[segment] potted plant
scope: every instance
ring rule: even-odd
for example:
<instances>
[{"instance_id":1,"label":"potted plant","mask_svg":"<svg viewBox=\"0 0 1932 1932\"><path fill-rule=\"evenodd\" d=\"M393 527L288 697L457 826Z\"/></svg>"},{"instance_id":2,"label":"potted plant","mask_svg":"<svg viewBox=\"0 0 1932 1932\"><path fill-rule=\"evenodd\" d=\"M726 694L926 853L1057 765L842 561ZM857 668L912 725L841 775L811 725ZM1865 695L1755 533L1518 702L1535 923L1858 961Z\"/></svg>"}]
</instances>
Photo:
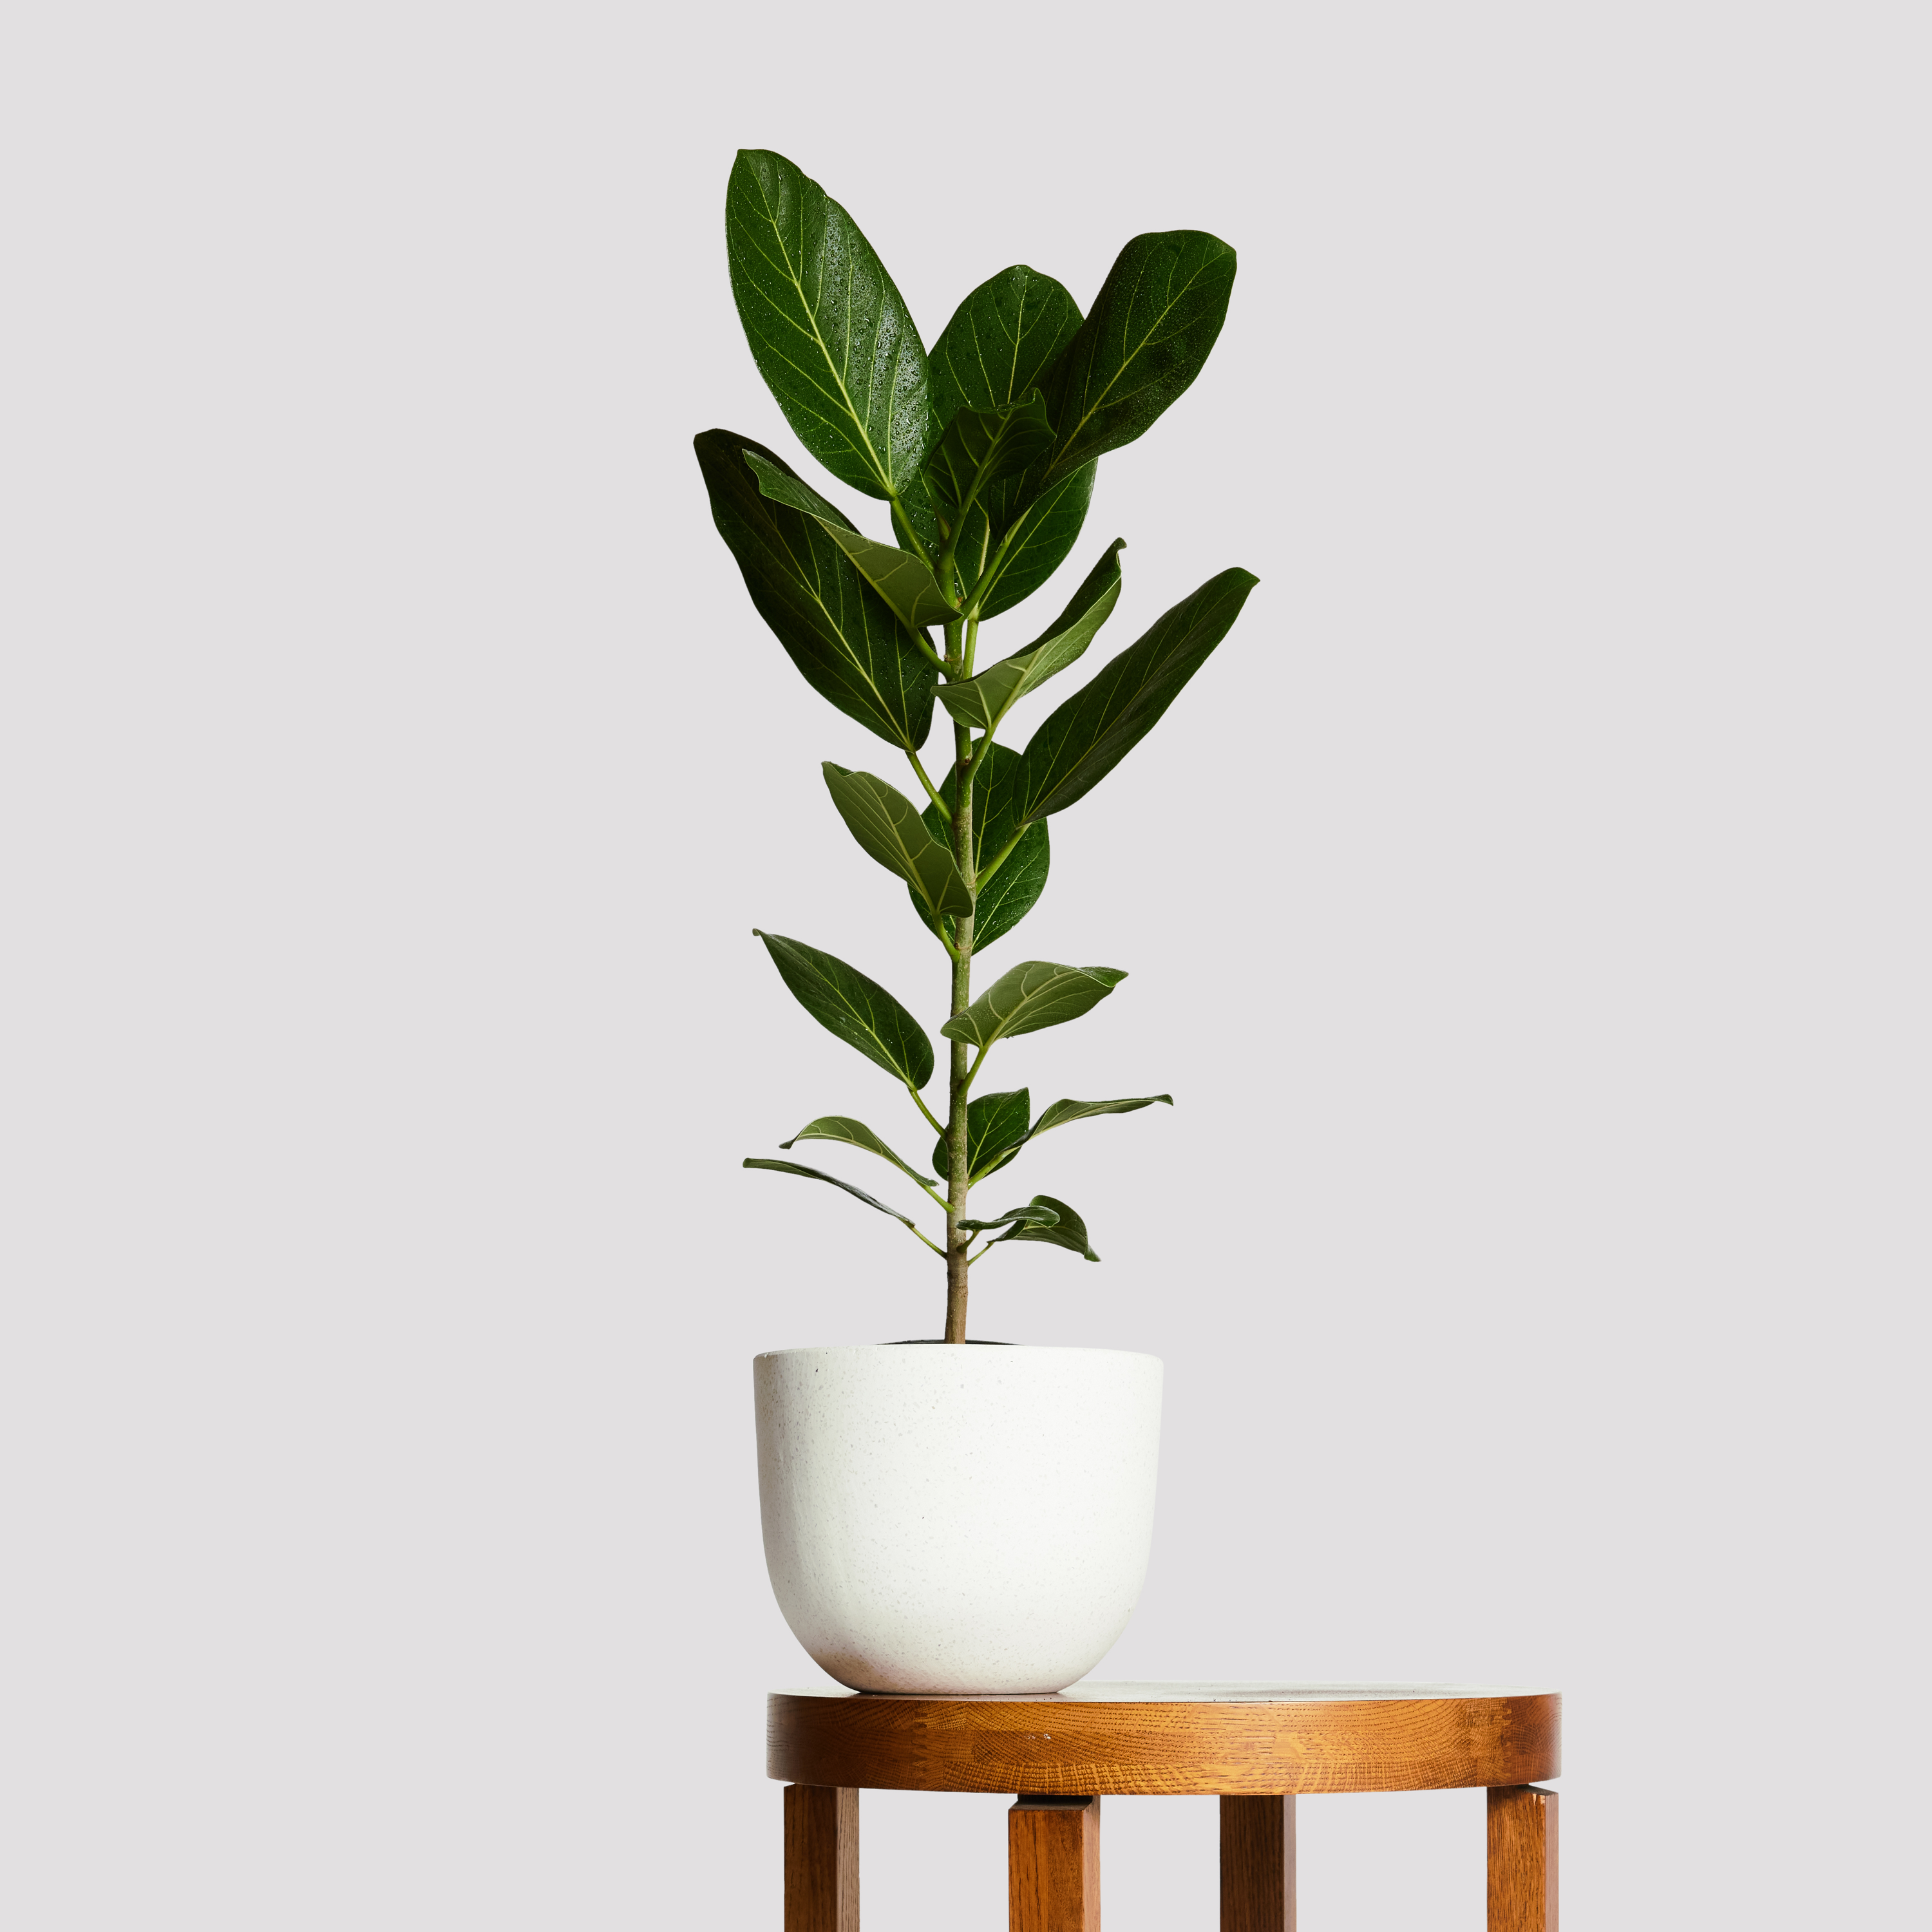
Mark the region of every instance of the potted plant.
<instances>
[{"instance_id":1,"label":"potted plant","mask_svg":"<svg viewBox=\"0 0 1932 1932\"><path fill-rule=\"evenodd\" d=\"M782 156L741 151L729 177L726 223L732 290L756 363L800 442L833 479L887 506L888 532L868 536L778 454L745 436L713 429L695 439L714 519L756 608L808 685L903 759L917 796L868 771L823 764L828 800L861 851L902 882L946 976L944 1081L932 1039L904 1004L855 966L800 938L757 934L797 1002L902 1089L916 1131L934 1136L931 1178L863 1121L839 1114L813 1119L785 1142L842 1142L886 1163L944 1219L932 1228L848 1181L800 1161L752 1157L744 1166L827 1184L905 1226L946 1282L944 1346L782 1349L754 1363L764 1539L774 1589L791 1628L828 1672L858 1689L965 1694L1056 1690L1088 1671L1124 1628L1144 1576L1151 1531L1162 1366L1154 1357L1115 1351L966 1346L970 1271L1000 1245L1043 1242L1096 1262L1082 1214L1050 1194L976 1213L973 1191L1064 1126L1171 1101L1167 1094L1034 1106L1026 1087L992 1090L981 1074L1021 1034L1076 1019L1114 992L1121 969L1025 960L974 986L976 957L1021 922L1047 883L1051 818L1078 802L1142 739L1228 630L1256 579L1237 568L1210 578L1016 742L1010 724L1027 700L1086 653L1122 596L1121 540L1103 548L1058 616L1018 649L992 658L980 634L1048 580L1078 541L1101 457L1140 437L1197 376L1222 328L1236 267L1233 249L1198 231L1142 234L1126 244L1086 316L1059 282L1025 266L1006 268L968 293L928 353L891 278L846 211ZM942 754L922 758L938 705L946 714Z\"/></svg>"}]
</instances>

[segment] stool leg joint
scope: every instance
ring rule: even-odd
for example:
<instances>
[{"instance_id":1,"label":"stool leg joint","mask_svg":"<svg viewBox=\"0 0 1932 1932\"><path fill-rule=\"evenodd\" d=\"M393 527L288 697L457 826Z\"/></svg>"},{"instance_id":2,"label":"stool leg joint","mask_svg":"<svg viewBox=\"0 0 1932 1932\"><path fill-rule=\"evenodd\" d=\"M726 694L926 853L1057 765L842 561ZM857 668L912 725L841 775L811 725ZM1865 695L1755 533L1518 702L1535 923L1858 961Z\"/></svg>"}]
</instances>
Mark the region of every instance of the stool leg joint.
<instances>
[{"instance_id":1,"label":"stool leg joint","mask_svg":"<svg viewBox=\"0 0 1932 1932\"><path fill-rule=\"evenodd\" d=\"M1558 1794L1538 1786L1490 1787L1487 1798L1488 1932L1558 1932Z\"/></svg>"},{"instance_id":2,"label":"stool leg joint","mask_svg":"<svg viewBox=\"0 0 1932 1932\"><path fill-rule=\"evenodd\" d=\"M855 1788L792 1784L784 1790L784 1932L859 1932L859 1790Z\"/></svg>"},{"instance_id":3,"label":"stool leg joint","mask_svg":"<svg viewBox=\"0 0 1932 1932\"><path fill-rule=\"evenodd\" d=\"M1021 1794L1009 1811L1009 1889L1010 1932L1100 1932L1100 1798Z\"/></svg>"},{"instance_id":4,"label":"stool leg joint","mask_svg":"<svg viewBox=\"0 0 1932 1932\"><path fill-rule=\"evenodd\" d=\"M1222 1796L1220 1799L1221 1932L1295 1932L1295 1813L1292 1794L1256 1796Z\"/></svg>"}]
</instances>

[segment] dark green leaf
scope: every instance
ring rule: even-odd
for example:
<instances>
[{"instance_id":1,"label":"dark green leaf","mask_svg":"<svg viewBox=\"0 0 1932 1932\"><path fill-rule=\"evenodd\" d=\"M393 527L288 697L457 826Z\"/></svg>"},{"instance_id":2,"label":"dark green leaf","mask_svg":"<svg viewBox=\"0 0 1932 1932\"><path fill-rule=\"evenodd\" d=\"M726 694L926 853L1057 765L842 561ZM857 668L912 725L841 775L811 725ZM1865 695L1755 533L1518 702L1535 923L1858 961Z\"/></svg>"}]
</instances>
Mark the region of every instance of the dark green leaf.
<instances>
[{"instance_id":1,"label":"dark green leaf","mask_svg":"<svg viewBox=\"0 0 1932 1932\"><path fill-rule=\"evenodd\" d=\"M1039 468L992 485L982 502L968 514L958 551L960 579L968 588L968 603L986 621L1016 606L1046 582L1061 566L1078 538L1092 496L1097 464L1090 464L1042 490L1034 490ZM1012 503L1024 500L1024 508L1015 511Z\"/></svg>"},{"instance_id":2,"label":"dark green leaf","mask_svg":"<svg viewBox=\"0 0 1932 1932\"><path fill-rule=\"evenodd\" d=\"M788 1150L800 1140L818 1139L840 1142L864 1149L886 1160L924 1188L931 1185L905 1162L864 1124L850 1117L830 1116L814 1120L781 1147Z\"/></svg>"},{"instance_id":3,"label":"dark green leaf","mask_svg":"<svg viewBox=\"0 0 1932 1932\"><path fill-rule=\"evenodd\" d=\"M904 623L913 628L944 623L956 614L943 596L929 568L916 556L896 547L869 538L856 531L836 508L801 480L748 449L744 452L765 497L818 519L861 574Z\"/></svg>"},{"instance_id":4,"label":"dark green leaf","mask_svg":"<svg viewBox=\"0 0 1932 1932\"><path fill-rule=\"evenodd\" d=\"M1081 326L1080 310L1067 290L1053 278L1018 265L989 279L966 298L933 347L931 370L932 395L939 422L949 422L960 409L993 410L1023 400L1041 381ZM1042 458L1021 473L999 478L985 488L957 534L956 556L961 580L970 587L981 618L994 617L1030 595L1058 569L1077 539L1090 500L1094 475L1090 464L1058 483L1046 483ZM994 572L986 575L1010 530L1012 533Z\"/></svg>"},{"instance_id":5,"label":"dark green leaf","mask_svg":"<svg viewBox=\"0 0 1932 1932\"><path fill-rule=\"evenodd\" d=\"M1051 863L1046 826L1043 823L1028 827L1005 862L977 890L973 946L976 955L1012 928L1036 902L1044 889ZM974 823L976 871L992 862L1020 830L1016 816L1017 782L1024 766L1020 753L996 742L982 765L975 782ZM936 807L927 806L922 820L934 838L950 839L950 832ZM956 767L940 788L950 807L956 802ZM957 937L950 918L942 928L949 941ZM914 904L929 926L934 923L914 895Z\"/></svg>"},{"instance_id":6,"label":"dark green leaf","mask_svg":"<svg viewBox=\"0 0 1932 1932\"><path fill-rule=\"evenodd\" d=\"M979 500L986 486L1024 471L1051 447L1054 437L1039 391L1022 400L994 409L962 408L955 413L927 462L925 474L937 511L950 528L963 511Z\"/></svg>"},{"instance_id":7,"label":"dark green leaf","mask_svg":"<svg viewBox=\"0 0 1932 1932\"><path fill-rule=\"evenodd\" d=\"M1042 724L1027 746L1018 789L1018 815L1024 822L1041 818L1074 803L1113 768L1153 726L1230 628L1258 579L1243 569L1232 568L1221 573L1162 616L1143 637L1113 658L1088 685L1064 702Z\"/></svg>"},{"instance_id":8,"label":"dark green leaf","mask_svg":"<svg viewBox=\"0 0 1932 1932\"><path fill-rule=\"evenodd\" d=\"M984 1095L970 1101L968 1112L968 1179L976 1181L1004 1166L1028 1138L1030 1091L1023 1089ZM950 1157L944 1136L936 1141L932 1158L934 1169L942 1179L950 1178Z\"/></svg>"},{"instance_id":9,"label":"dark green leaf","mask_svg":"<svg viewBox=\"0 0 1932 1932\"><path fill-rule=\"evenodd\" d=\"M923 1088L932 1078L934 1058L930 1040L904 1008L883 987L836 957L799 941L755 930L794 996L823 1026L889 1072L916 1089Z\"/></svg>"},{"instance_id":10,"label":"dark green leaf","mask_svg":"<svg viewBox=\"0 0 1932 1932\"><path fill-rule=\"evenodd\" d=\"M1097 457L1137 439L1190 385L1204 364L1223 324L1235 272L1235 253L1227 244L1200 231L1182 230L1137 236L1122 250L1084 322L1046 378L1047 398L1057 441L1044 480L1054 481Z\"/></svg>"},{"instance_id":11,"label":"dark green leaf","mask_svg":"<svg viewBox=\"0 0 1932 1932\"><path fill-rule=\"evenodd\" d=\"M833 527L830 533L870 584L909 627L920 628L946 623L958 614L946 598L928 566L910 552Z\"/></svg>"},{"instance_id":12,"label":"dark green leaf","mask_svg":"<svg viewBox=\"0 0 1932 1932\"><path fill-rule=\"evenodd\" d=\"M1015 702L1078 659L1112 610L1120 594L1121 574L1118 554L1125 542L1118 538L1103 554L1054 625L1036 642L988 668L970 680L940 686L935 694L956 722L980 730L994 730Z\"/></svg>"},{"instance_id":13,"label":"dark green leaf","mask_svg":"<svg viewBox=\"0 0 1932 1932\"><path fill-rule=\"evenodd\" d=\"M909 312L874 250L846 212L788 159L768 151L740 150L728 184L726 226L733 293L758 367L801 442L838 479L875 497L894 498L916 478L938 429L930 399L927 360Z\"/></svg>"},{"instance_id":14,"label":"dark green leaf","mask_svg":"<svg viewBox=\"0 0 1932 1932\"><path fill-rule=\"evenodd\" d=\"M1071 1021L1088 1012L1127 976L1124 970L1102 968L1083 968L1043 962L1025 962L1006 972L962 1012L950 1018L940 1030L943 1035L984 1049L998 1040Z\"/></svg>"},{"instance_id":15,"label":"dark green leaf","mask_svg":"<svg viewBox=\"0 0 1932 1932\"><path fill-rule=\"evenodd\" d=\"M1053 278L1020 264L1004 270L974 290L962 302L932 349L930 374L932 400L938 420L948 422L958 410L994 410L1022 400L1034 390L1076 334L1082 320L1077 304L1066 288Z\"/></svg>"},{"instance_id":16,"label":"dark green leaf","mask_svg":"<svg viewBox=\"0 0 1932 1932\"><path fill-rule=\"evenodd\" d=\"M838 708L890 743L915 750L930 732L936 668L920 640L856 569L823 518L772 500L762 492L747 456L759 457L776 472L797 479L773 452L730 432L714 430L699 434L694 442L717 528L734 554L755 607L810 685Z\"/></svg>"},{"instance_id":17,"label":"dark green leaf","mask_svg":"<svg viewBox=\"0 0 1932 1932\"><path fill-rule=\"evenodd\" d=\"M960 1229L974 1233L1014 1225L1048 1228L1058 1223L1060 1217L1054 1210L1036 1203L1017 1208L988 1220L961 1219L956 1224Z\"/></svg>"},{"instance_id":18,"label":"dark green leaf","mask_svg":"<svg viewBox=\"0 0 1932 1932\"><path fill-rule=\"evenodd\" d=\"M747 1157L742 1163L744 1168L776 1172L817 1180L839 1188L868 1205L916 1230L916 1223L909 1217L895 1210L868 1193L828 1173L798 1164L769 1159Z\"/></svg>"},{"instance_id":19,"label":"dark green leaf","mask_svg":"<svg viewBox=\"0 0 1932 1932\"><path fill-rule=\"evenodd\" d=\"M999 869L978 891L974 926L974 950L976 958L1017 925L1041 896L1049 872L1051 854L1044 822L1027 827Z\"/></svg>"},{"instance_id":20,"label":"dark green leaf","mask_svg":"<svg viewBox=\"0 0 1932 1932\"><path fill-rule=\"evenodd\" d=\"M1053 1210L1058 1217L1055 1223L1044 1225L1022 1225L995 1241L1040 1240L1070 1250L1090 1262L1098 1262L1100 1258L1091 1248L1084 1220L1066 1204L1043 1195L1034 1197L1031 1204Z\"/></svg>"},{"instance_id":21,"label":"dark green leaf","mask_svg":"<svg viewBox=\"0 0 1932 1932\"><path fill-rule=\"evenodd\" d=\"M907 882L917 899L931 914L962 914L973 910L973 898L960 874L950 849L929 830L912 802L886 782L868 772L849 771L827 760L821 768L835 805L856 842L874 860Z\"/></svg>"},{"instance_id":22,"label":"dark green leaf","mask_svg":"<svg viewBox=\"0 0 1932 1932\"><path fill-rule=\"evenodd\" d=\"M1046 1110L1032 1127L1030 1138L1061 1125L1096 1115L1131 1112L1160 1102L1172 1106L1172 1095L1161 1094L1155 1096L1088 1102L1064 1098Z\"/></svg>"},{"instance_id":23,"label":"dark green leaf","mask_svg":"<svg viewBox=\"0 0 1932 1932\"><path fill-rule=\"evenodd\" d=\"M843 512L802 478L767 453L760 454L761 446L752 444L743 446L741 452L752 470L761 495L770 501L780 503L812 517L848 536L856 538L860 535Z\"/></svg>"}]
</instances>

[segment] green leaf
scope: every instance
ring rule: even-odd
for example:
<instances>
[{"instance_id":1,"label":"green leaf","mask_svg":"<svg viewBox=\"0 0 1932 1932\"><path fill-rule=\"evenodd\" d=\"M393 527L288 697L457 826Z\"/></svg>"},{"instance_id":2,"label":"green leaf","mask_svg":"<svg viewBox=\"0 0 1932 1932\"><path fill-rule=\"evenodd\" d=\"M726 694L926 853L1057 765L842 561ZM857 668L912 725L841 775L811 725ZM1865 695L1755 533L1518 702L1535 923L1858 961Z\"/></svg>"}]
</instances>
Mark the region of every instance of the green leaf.
<instances>
[{"instance_id":1,"label":"green leaf","mask_svg":"<svg viewBox=\"0 0 1932 1932\"><path fill-rule=\"evenodd\" d=\"M1041 896L1049 872L1051 856L1045 823L1028 826L998 872L978 890L973 948L976 958L1016 926Z\"/></svg>"},{"instance_id":2,"label":"green leaf","mask_svg":"<svg viewBox=\"0 0 1932 1932\"><path fill-rule=\"evenodd\" d=\"M1028 826L1004 864L977 889L973 945L976 956L1012 929L1034 905L1043 892L1051 863L1047 826L1044 823ZM1018 752L995 742L982 764L975 782L974 826L976 872L1004 850L1020 827L1016 817L1017 782L1024 764ZM929 805L921 816L934 838L950 841L950 831L936 807ZM914 894L914 904L926 923L952 940L957 936L951 919L938 926ZM956 804L957 767L941 784L949 808Z\"/></svg>"},{"instance_id":3,"label":"green leaf","mask_svg":"<svg viewBox=\"0 0 1932 1932\"><path fill-rule=\"evenodd\" d=\"M1091 463L1034 496L1018 513L1010 512L1011 501L1030 496L1035 471L993 485L982 504L968 514L956 553L961 580L968 586L968 603L986 621L1016 606L1046 582L1061 566L1078 539L1090 502L1097 465ZM1012 534L1002 546L999 539L1010 526Z\"/></svg>"},{"instance_id":4,"label":"green leaf","mask_svg":"<svg viewBox=\"0 0 1932 1932\"><path fill-rule=\"evenodd\" d=\"M743 453L757 477L761 495L817 519L866 579L909 628L946 622L956 614L941 593L930 569L916 555L863 536L830 503L797 478L777 467L748 448Z\"/></svg>"},{"instance_id":5,"label":"green leaf","mask_svg":"<svg viewBox=\"0 0 1932 1932\"><path fill-rule=\"evenodd\" d=\"M740 150L728 183L725 222L733 294L760 372L804 446L838 479L874 497L895 498L916 478L935 434L926 356L907 308L875 253L845 210L788 159L769 151Z\"/></svg>"},{"instance_id":6,"label":"green leaf","mask_svg":"<svg viewBox=\"0 0 1932 1932\"><path fill-rule=\"evenodd\" d=\"M760 452L762 446L754 444L742 447L742 454L754 473L761 496L818 520L832 530L855 538L860 534L841 510L776 459Z\"/></svg>"},{"instance_id":7,"label":"green leaf","mask_svg":"<svg viewBox=\"0 0 1932 1932\"><path fill-rule=\"evenodd\" d=\"M1091 1248L1084 1220L1064 1202L1043 1195L1033 1198L1032 1205L1051 1210L1057 1215L1056 1222L1042 1225L1021 1225L1009 1234L998 1238L995 1242L1019 1240L1040 1240L1070 1250L1090 1262L1098 1262L1101 1258Z\"/></svg>"},{"instance_id":8,"label":"green leaf","mask_svg":"<svg viewBox=\"0 0 1932 1932\"><path fill-rule=\"evenodd\" d=\"M973 896L962 878L950 849L928 829L915 805L892 786L870 773L850 771L827 760L820 767L834 803L857 843L876 861L908 882L916 899L932 914L962 914L973 910Z\"/></svg>"},{"instance_id":9,"label":"green leaf","mask_svg":"<svg viewBox=\"0 0 1932 1932\"><path fill-rule=\"evenodd\" d=\"M959 410L993 410L1023 401L1043 380L1081 326L1081 312L1070 293L1054 278L1017 265L990 278L968 296L933 346L931 364L932 398L938 421L949 424ZM1094 468L1090 464L1055 483L1044 478L1044 460L1036 460L1028 470L986 485L956 536L956 553L960 579L970 587L981 619L991 619L1022 602L1057 572L1077 539L1091 497ZM986 574L1008 532L1013 532L995 571Z\"/></svg>"},{"instance_id":10,"label":"green leaf","mask_svg":"<svg viewBox=\"0 0 1932 1932\"><path fill-rule=\"evenodd\" d=\"M1056 431L1056 448L1044 476L1050 482L1140 436L1198 376L1222 327L1235 272L1235 252L1216 237L1198 231L1181 230L1137 236L1123 248L1084 321L1046 379L1047 400Z\"/></svg>"},{"instance_id":11,"label":"green leaf","mask_svg":"<svg viewBox=\"0 0 1932 1932\"><path fill-rule=\"evenodd\" d=\"M940 1030L943 1035L984 1049L1000 1040L1069 1022L1085 1013L1127 975L1123 969L1078 968L1034 960L1011 968L962 1012L950 1018Z\"/></svg>"},{"instance_id":12,"label":"green leaf","mask_svg":"<svg viewBox=\"0 0 1932 1932\"><path fill-rule=\"evenodd\" d=\"M1042 818L1075 802L1108 773L1150 729L1229 629L1258 579L1244 570L1232 568L1221 573L1162 616L1143 637L1113 658L1091 681L1052 713L1028 742L1019 784L1018 814L1023 823Z\"/></svg>"},{"instance_id":13,"label":"green leaf","mask_svg":"<svg viewBox=\"0 0 1932 1932\"><path fill-rule=\"evenodd\" d=\"M945 624L958 614L943 593L929 567L911 553L834 527L830 534L866 580L908 626L916 627Z\"/></svg>"},{"instance_id":14,"label":"green leaf","mask_svg":"<svg viewBox=\"0 0 1932 1932\"><path fill-rule=\"evenodd\" d=\"M934 1071L934 1054L930 1040L908 1012L884 988L834 956L799 941L755 930L793 995L820 1024L877 1064L916 1090L926 1085Z\"/></svg>"},{"instance_id":15,"label":"green leaf","mask_svg":"<svg viewBox=\"0 0 1932 1932\"><path fill-rule=\"evenodd\" d=\"M930 731L936 668L922 642L866 580L846 555L824 517L773 500L763 492L748 458L760 458L772 472L797 480L773 452L730 432L712 429L694 440L716 526L737 562L753 603L807 682L830 703L886 741L910 751L923 742Z\"/></svg>"},{"instance_id":16,"label":"green leaf","mask_svg":"<svg viewBox=\"0 0 1932 1932\"><path fill-rule=\"evenodd\" d=\"M935 506L950 528L962 511L978 501L986 486L1024 470L1051 448L1054 437L1041 394L1036 389L1023 400L991 409L962 408L955 412L926 464L926 476Z\"/></svg>"},{"instance_id":17,"label":"green leaf","mask_svg":"<svg viewBox=\"0 0 1932 1932\"><path fill-rule=\"evenodd\" d=\"M829 1116L814 1119L781 1147L788 1150L800 1140L820 1139L852 1145L876 1154L892 1165L924 1189L931 1184L904 1162L867 1126L851 1117Z\"/></svg>"},{"instance_id":18,"label":"green leaf","mask_svg":"<svg viewBox=\"0 0 1932 1932\"><path fill-rule=\"evenodd\" d=\"M872 1195L830 1174L800 1164L770 1159L748 1157L741 1163L746 1168L772 1171L819 1180L840 1189L872 1207L916 1231L916 1223L909 1217L895 1210Z\"/></svg>"},{"instance_id":19,"label":"green leaf","mask_svg":"<svg viewBox=\"0 0 1932 1932\"><path fill-rule=\"evenodd\" d=\"M970 1102L968 1111L968 1149L969 1180L976 1181L1007 1163L1028 1138L1030 1091L1023 1089L978 1096ZM944 1135L935 1142L932 1158L934 1168L943 1180L950 1178L950 1156Z\"/></svg>"},{"instance_id":20,"label":"green leaf","mask_svg":"<svg viewBox=\"0 0 1932 1932\"><path fill-rule=\"evenodd\" d=\"M994 410L1023 400L1037 386L1081 326L1081 312L1070 292L1056 280L1022 265L1015 265L990 278L967 296L932 347L930 361L931 399L938 420L948 422L960 409Z\"/></svg>"},{"instance_id":21,"label":"green leaf","mask_svg":"<svg viewBox=\"0 0 1932 1932\"><path fill-rule=\"evenodd\" d=\"M1012 1210L988 1220L960 1219L956 1225L960 1229L975 1233L1013 1225L1048 1227L1056 1225L1060 1217L1054 1210L1036 1203Z\"/></svg>"},{"instance_id":22,"label":"green leaf","mask_svg":"<svg viewBox=\"0 0 1932 1932\"><path fill-rule=\"evenodd\" d=\"M1057 1126L1090 1117L1135 1112L1158 1102L1173 1105L1172 1095L1160 1094L1156 1096L1088 1102L1065 1098L1052 1104L1034 1124L1029 1138L1034 1138Z\"/></svg>"},{"instance_id":23,"label":"green leaf","mask_svg":"<svg viewBox=\"0 0 1932 1932\"><path fill-rule=\"evenodd\" d=\"M1035 643L999 662L970 680L940 686L936 694L956 722L981 730L994 730L1015 702L1078 658L1113 610L1120 595L1122 579L1118 555L1125 541L1118 538L1106 550L1053 626Z\"/></svg>"}]
</instances>

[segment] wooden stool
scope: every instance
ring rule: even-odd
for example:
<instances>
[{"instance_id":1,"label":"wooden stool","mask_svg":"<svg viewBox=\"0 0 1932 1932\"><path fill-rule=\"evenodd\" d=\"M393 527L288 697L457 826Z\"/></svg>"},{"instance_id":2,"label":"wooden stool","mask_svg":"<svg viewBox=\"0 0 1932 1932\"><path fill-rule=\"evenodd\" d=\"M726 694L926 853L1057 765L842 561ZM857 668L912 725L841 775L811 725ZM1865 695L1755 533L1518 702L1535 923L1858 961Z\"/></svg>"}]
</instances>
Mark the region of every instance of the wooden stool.
<instances>
[{"instance_id":1,"label":"wooden stool","mask_svg":"<svg viewBox=\"0 0 1932 1932\"><path fill-rule=\"evenodd\" d=\"M858 1932L858 1796L862 1788L1018 1793L1009 1815L1010 1932L1099 1932L1099 1813L1101 1794L1214 1795L1220 1798L1221 1932L1294 1932L1294 1795L1487 1786L1489 1932L1557 1932L1556 1795L1532 1783L1560 1772L1561 1696L1551 1694L1438 1685L1304 1685L1087 1683L1046 1696L953 1698L836 1692L772 1694L768 1700L767 1775L788 1783L784 1795L785 1932Z\"/></svg>"}]
</instances>

